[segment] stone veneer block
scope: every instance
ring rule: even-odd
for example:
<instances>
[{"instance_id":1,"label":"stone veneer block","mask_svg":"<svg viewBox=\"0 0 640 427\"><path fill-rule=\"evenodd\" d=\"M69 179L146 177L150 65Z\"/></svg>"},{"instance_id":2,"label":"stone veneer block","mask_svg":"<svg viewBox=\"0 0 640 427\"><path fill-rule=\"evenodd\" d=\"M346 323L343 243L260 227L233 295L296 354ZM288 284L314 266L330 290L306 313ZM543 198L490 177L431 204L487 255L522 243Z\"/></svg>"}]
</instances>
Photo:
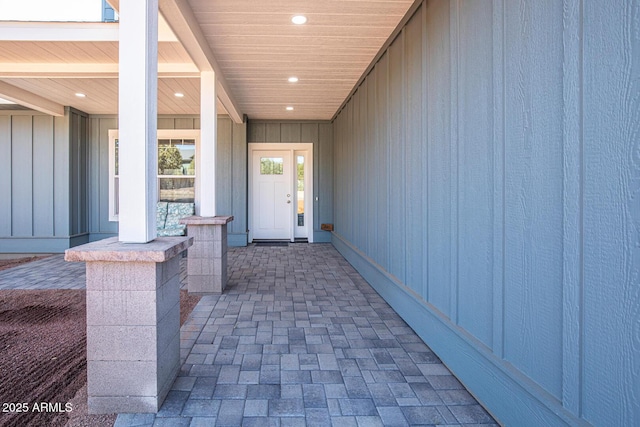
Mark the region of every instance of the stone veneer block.
<instances>
[{"instance_id":1,"label":"stone veneer block","mask_svg":"<svg viewBox=\"0 0 640 427\"><path fill-rule=\"evenodd\" d=\"M107 239L67 250L64 257L68 261L86 261L87 271L87 345L88 401L89 413L128 413L157 412L170 389L180 368L179 281L179 254L194 242L191 237L164 237L145 244L127 244L118 242L116 238Z\"/></svg>"},{"instance_id":2,"label":"stone veneer block","mask_svg":"<svg viewBox=\"0 0 640 427\"><path fill-rule=\"evenodd\" d=\"M194 247L188 250L188 293L201 294L221 293L227 282L227 224L233 220L233 216L224 216L208 217L192 216L181 219L181 223L187 225L188 236L194 238Z\"/></svg>"}]
</instances>

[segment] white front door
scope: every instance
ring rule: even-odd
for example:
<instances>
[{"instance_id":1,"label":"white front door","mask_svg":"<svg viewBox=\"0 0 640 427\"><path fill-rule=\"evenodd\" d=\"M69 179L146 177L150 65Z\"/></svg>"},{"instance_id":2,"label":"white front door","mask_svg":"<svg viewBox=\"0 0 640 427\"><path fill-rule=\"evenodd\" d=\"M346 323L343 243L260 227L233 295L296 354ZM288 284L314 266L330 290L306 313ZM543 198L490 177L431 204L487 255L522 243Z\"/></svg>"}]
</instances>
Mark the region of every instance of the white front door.
<instances>
[{"instance_id":1,"label":"white front door","mask_svg":"<svg viewBox=\"0 0 640 427\"><path fill-rule=\"evenodd\" d=\"M292 239L293 210L292 205L296 199L293 191L293 175L292 154L290 150L253 150L252 155L253 182L252 231L253 239Z\"/></svg>"}]
</instances>

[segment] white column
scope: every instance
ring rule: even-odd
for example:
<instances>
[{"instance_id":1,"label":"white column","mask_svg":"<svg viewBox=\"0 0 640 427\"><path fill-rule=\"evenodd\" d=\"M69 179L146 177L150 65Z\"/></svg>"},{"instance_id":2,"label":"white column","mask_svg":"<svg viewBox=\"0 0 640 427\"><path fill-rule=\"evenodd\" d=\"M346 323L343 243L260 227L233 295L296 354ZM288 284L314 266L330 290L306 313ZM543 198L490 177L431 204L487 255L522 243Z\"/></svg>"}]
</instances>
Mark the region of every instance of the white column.
<instances>
[{"instance_id":1,"label":"white column","mask_svg":"<svg viewBox=\"0 0 640 427\"><path fill-rule=\"evenodd\" d=\"M216 188L216 169L217 131L217 111L216 82L215 72L211 71L201 72L201 128L199 158L198 168L196 172L198 195L197 206L198 210L197 214L204 217L212 217L216 216L215 192Z\"/></svg>"},{"instance_id":2,"label":"white column","mask_svg":"<svg viewBox=\"0 0 640 427\"><path fill-rule=\"evenodd\" d=\"M158 0L120 0L119 47L119 157L119 241L130 243L146 243L156 238L157 166L157 88Z\"/></svg>"}]
</instances>

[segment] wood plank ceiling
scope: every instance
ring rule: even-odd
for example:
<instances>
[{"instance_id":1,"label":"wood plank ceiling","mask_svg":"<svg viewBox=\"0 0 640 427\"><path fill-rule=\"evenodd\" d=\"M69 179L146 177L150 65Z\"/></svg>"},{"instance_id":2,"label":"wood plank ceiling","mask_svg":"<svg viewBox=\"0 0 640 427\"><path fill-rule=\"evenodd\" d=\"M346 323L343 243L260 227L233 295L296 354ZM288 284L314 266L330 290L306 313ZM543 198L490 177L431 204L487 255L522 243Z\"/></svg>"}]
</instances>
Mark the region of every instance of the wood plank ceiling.
<instances>
[{"instance_id":1,"label":"wood plank ceiling","mask_svg":"<svg viewBox=\"0 0 640 427\"><path fill-rule=\"evenodd\" d=\"M252 119L301 120L330 120L381 47L415 0L331 0L315 1L285 0L187 0L242 112ZM91 114L116 114L118 100L117 73L118 51L117 42L44 42L0 40L0 80L64 105L69 105ZM159 114L199 114L199 81L196 68L183 46L175 41L159 42ZM291 17L301 14L308 18L306 25L293 25ZM300 80L291 84L287 79L294 76ZM175 98L174 92L184 93L184 98ZM76 92L87 94L85 98L75 97ZM218 103L219 111L225 113L222 105Z\"/></svg>"},{"instance_id":2,"label":"wood plank ceiling","mask_svg":"<svg viewBox=\"0 0 640 427\"><path fill-rule=\"evenodd\" d=\"M253 0L187 0L219 64L242 111L252 119L331 119L364 71L410 7L414 0L330 0L316 1L282 0L257 1ZM290 19L296 15L305 15L309 21L303 25L294 25ZM300 78L297 83L289 83L287 79L293 76ZM292 106L295 110L287 111L286 106Z\"/></svg>"}]
</instances>

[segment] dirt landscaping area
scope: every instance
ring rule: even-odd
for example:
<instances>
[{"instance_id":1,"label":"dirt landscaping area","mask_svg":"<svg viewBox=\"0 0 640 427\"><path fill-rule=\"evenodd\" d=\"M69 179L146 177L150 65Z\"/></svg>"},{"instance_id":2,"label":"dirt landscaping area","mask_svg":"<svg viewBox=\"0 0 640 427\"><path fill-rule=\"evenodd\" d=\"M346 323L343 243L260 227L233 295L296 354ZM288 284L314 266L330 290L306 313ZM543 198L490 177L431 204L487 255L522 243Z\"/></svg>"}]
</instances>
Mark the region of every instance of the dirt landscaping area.
<instances>
[{"instance_id":1,"label":"dirt landscaping area","mask_svg":"<svg viewBox=\"0 0 640 427\"><path fill-rule=\"evenodd\" d=\"M15 290L0 291L0 415L0 426L42 426L61 427L66 425L75 427L88 426L95 427L112 426L116 415L98 416L86 414L86 309L84 290L45 290L37 291ZM180 291L181 325L200 298L188 295L186 291Z\"/></svg>"}]
</instances>

